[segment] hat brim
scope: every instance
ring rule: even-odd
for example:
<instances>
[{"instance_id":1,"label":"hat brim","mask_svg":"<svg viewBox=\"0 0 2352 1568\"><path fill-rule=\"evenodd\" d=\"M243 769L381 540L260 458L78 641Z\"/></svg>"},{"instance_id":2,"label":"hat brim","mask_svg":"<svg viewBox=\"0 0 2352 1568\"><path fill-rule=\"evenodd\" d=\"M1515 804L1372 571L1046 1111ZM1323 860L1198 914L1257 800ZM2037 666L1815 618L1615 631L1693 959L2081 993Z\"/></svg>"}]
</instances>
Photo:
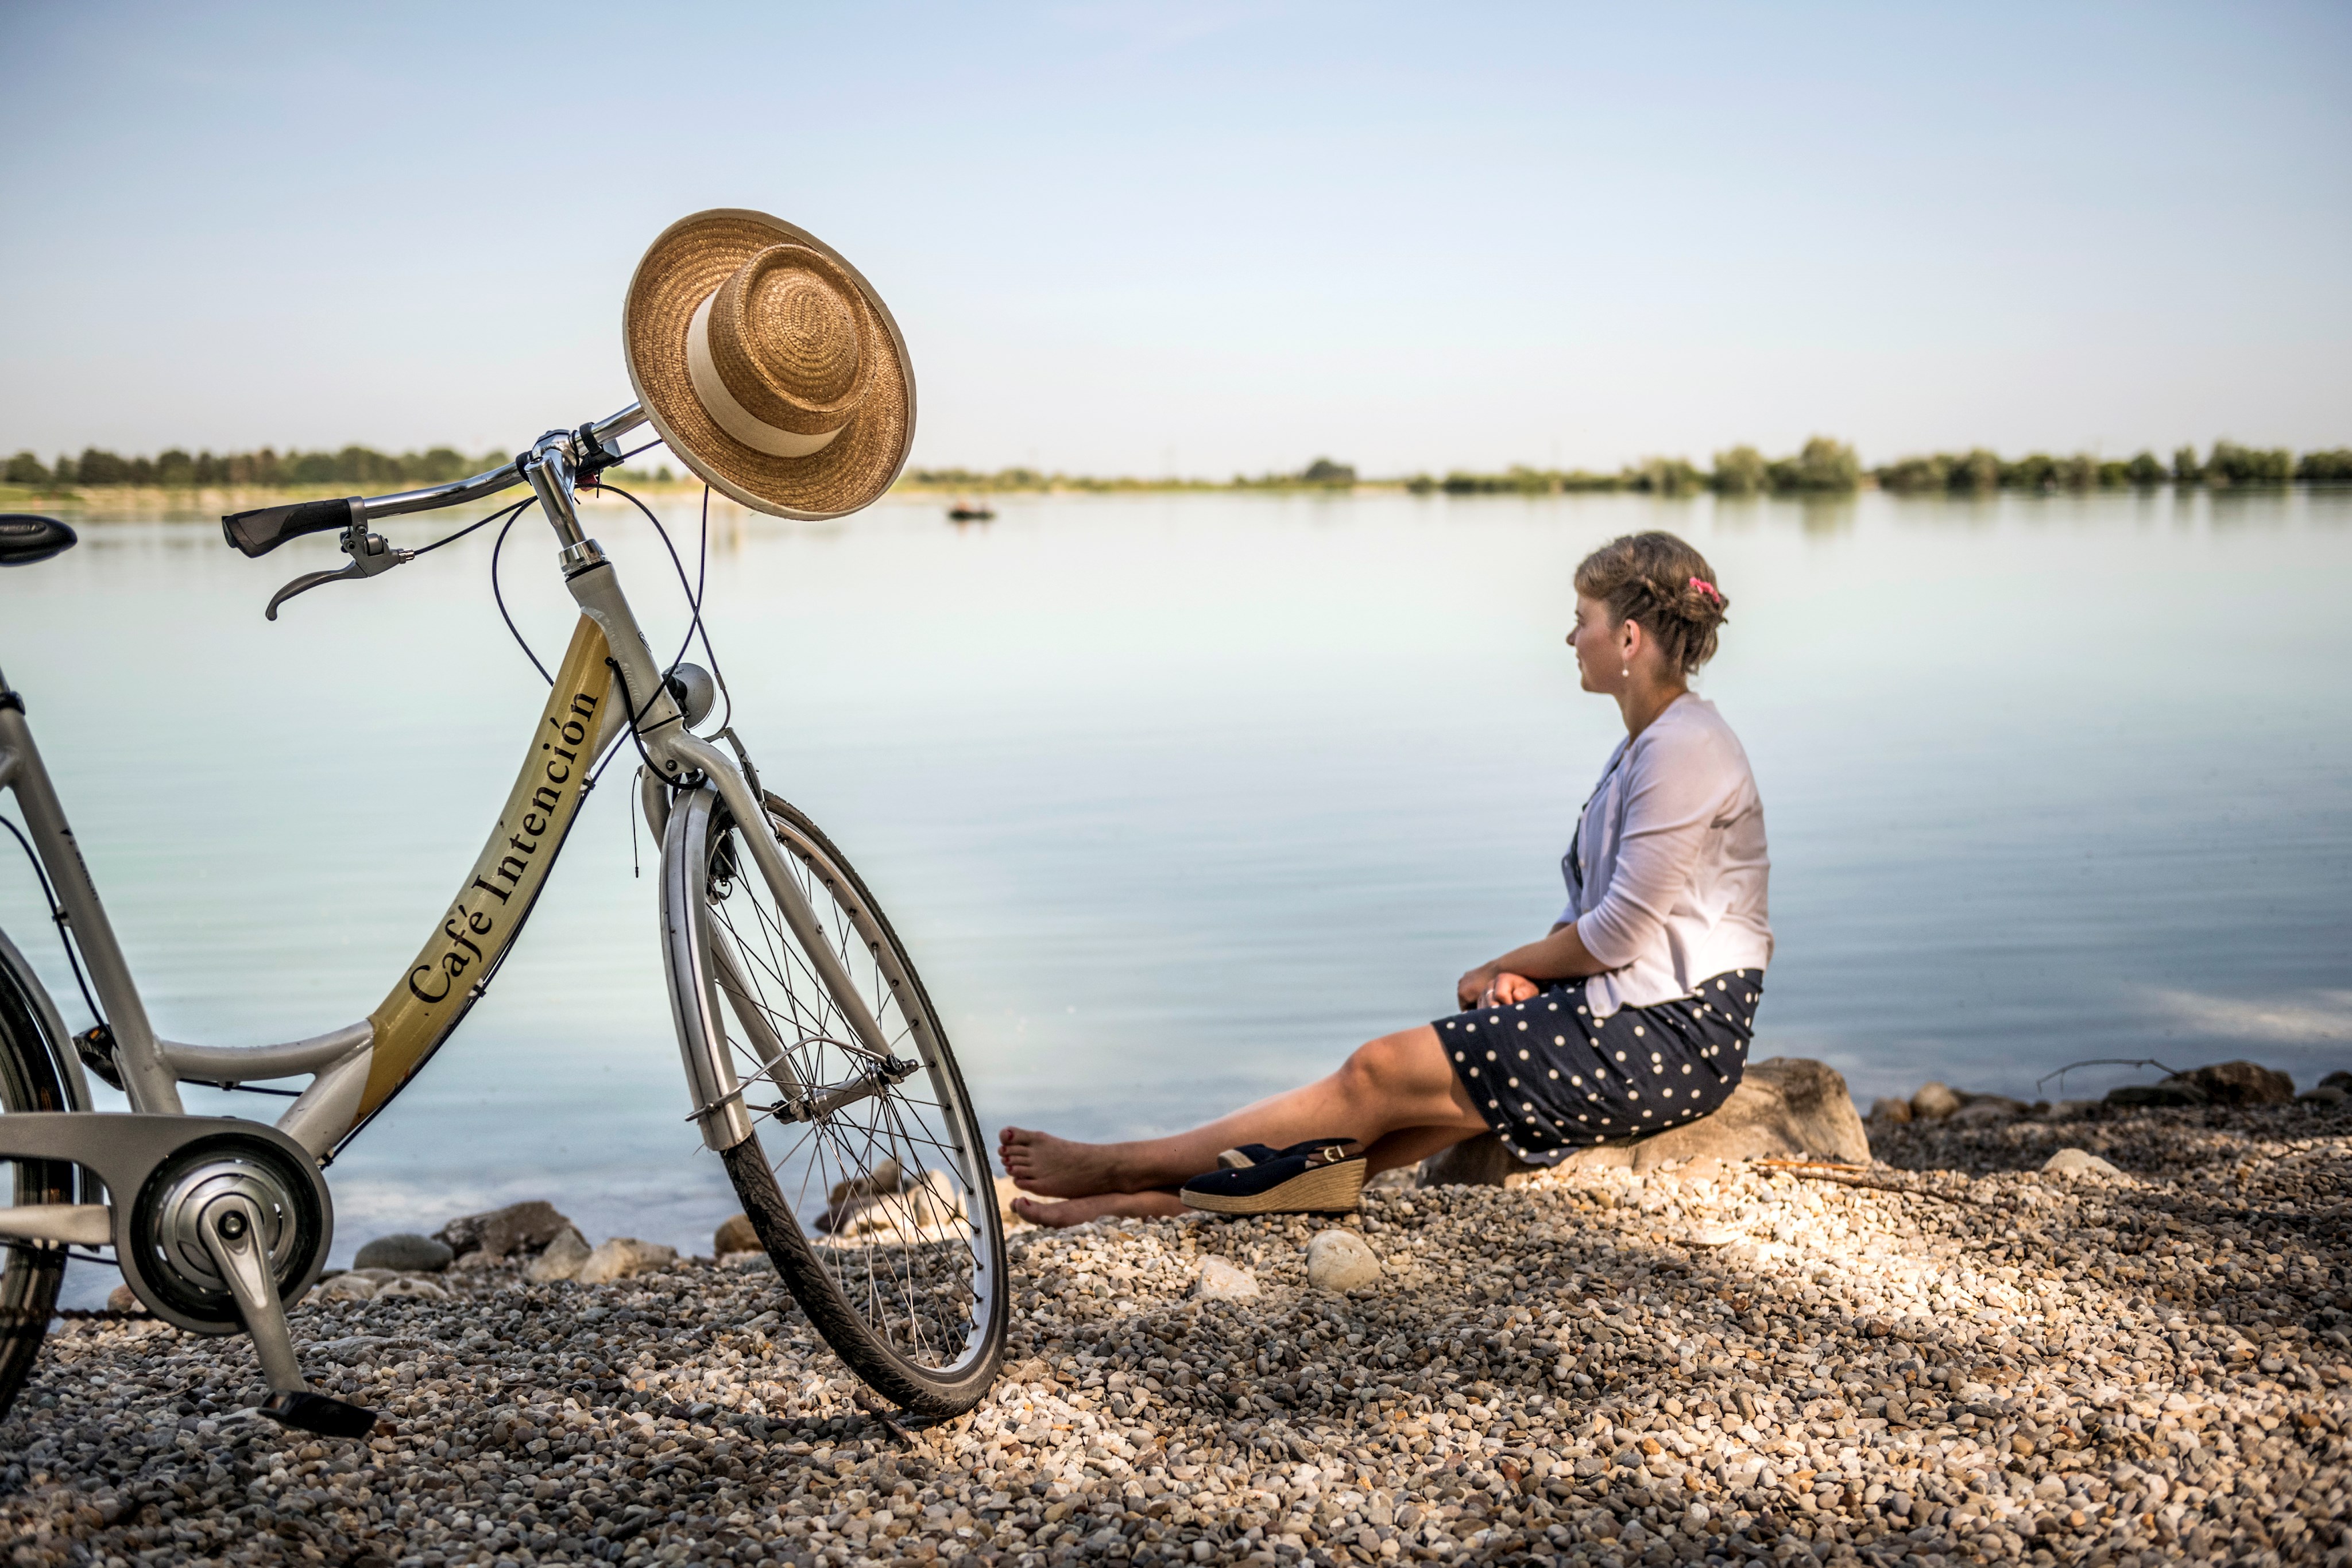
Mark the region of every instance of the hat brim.
<instances>
[{"instance_id":1,"label":"hat brim","mask_svg":"<svg viewBox=\"0 0 2352 1568\"><path fill-rule=\"evenodd\" d=\"M715 208L679 220L654 240L632 277L625 306L624 341L630 380L654 427L675 455L712 487L751 508L780 517L812 519L833 518L858 510L887 492L907 461L915 423L914 379L902 336L889 311L861 273L812 234L764 213ZM774 456L740 442L709 415L693 389L688 367L687 331L697 308L751 256L780 242L805 245L838 263L856 283L875 333L889 349L877 362L867 394L847 424L821 451L799 459Z\"/></svg>"}]
</instances>

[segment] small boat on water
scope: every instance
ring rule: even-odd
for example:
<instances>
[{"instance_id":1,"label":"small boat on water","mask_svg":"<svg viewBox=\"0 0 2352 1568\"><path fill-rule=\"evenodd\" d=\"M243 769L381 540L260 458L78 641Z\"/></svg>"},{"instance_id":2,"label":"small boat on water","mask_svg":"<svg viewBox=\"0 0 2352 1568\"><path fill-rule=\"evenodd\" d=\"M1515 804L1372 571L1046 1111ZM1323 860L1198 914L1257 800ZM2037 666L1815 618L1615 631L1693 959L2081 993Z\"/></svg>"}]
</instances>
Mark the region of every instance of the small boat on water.
<instances>
[{"instance_id":1,"label":"small boat on water","mask_svg":"<svg viewBox=\"0 0 2352 1568\"><path fill-rule=\"evenodd\" d=\"M955 522L983 521L993 519L995 512L984 500L968 497L959 497L950 506L948 511L949 517Z\"/></svg>"}]
</instances>

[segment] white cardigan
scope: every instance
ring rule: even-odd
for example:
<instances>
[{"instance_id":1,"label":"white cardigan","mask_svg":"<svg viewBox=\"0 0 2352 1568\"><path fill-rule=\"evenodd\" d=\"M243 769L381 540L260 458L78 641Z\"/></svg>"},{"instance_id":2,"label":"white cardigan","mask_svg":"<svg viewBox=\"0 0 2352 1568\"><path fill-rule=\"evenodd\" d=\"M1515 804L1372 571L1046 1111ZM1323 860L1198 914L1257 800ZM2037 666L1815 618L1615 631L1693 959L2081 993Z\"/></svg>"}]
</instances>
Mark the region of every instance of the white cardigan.
<instances>
[{"instance_id":1,"label":"white cardigan","mask_svg":"<svg viewBox=\"0 0 2352 1568\"><path fill-rule=\"evenodd\" d=\"M1687 694L1671 704L1643 733L1619 745L1580 816L1575 839L1561 863L1570 898L1559 922L1575 924L1587 951L1609 967L1586 982L1587 1003L1595 1018L1690 996L1701 981L1735 969L1766 967L1774 950L1767 908L1769 862L1761 803L1743 747L1712 704Z\"/></svg>"}]
</instances>

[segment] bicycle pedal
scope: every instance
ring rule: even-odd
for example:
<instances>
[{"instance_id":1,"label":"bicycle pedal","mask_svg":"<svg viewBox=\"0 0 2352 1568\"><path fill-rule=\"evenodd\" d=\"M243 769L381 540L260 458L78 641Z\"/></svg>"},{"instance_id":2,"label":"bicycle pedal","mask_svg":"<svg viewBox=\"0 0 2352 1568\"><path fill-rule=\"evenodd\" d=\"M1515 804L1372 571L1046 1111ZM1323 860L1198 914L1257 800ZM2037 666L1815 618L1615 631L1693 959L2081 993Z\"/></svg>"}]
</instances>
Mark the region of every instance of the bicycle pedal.
<instances>
[{"instance_id":1,"label":"bicycle pedal","mask_svg":"<svg viewBox=\"0 0 2352 1568\"><path fill-rule=\"evenodd\" d=\"M282 1425L323 1436L346 1438L362 1438L373 1433L379 1417L374 1410L326 1396L305 1392L277 1392L258 1408Z\"/></svg>"}]
</instances>

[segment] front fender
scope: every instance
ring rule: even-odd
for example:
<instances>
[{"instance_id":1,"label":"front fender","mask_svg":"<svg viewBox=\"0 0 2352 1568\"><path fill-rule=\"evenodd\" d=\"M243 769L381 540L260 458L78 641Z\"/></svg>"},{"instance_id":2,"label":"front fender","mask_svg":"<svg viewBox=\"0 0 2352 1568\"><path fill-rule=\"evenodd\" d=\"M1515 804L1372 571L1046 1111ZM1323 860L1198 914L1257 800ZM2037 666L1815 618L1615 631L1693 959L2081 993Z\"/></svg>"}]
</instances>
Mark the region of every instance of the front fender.
<instances>
[{"instance_id":1,"label":"front fender","mask_svg":"<svg viewBox=\"0 0 2352 1568\"><path fill-rule=\"evenodd\" d=\"M751 1137L753 1128L729 1050L721 1005L714 985L705 897L714 791L706 785L685 792L672 804L664 829L659 894L663 956L676 1029L693 1103L692 1114L709 1148L722 1153Z\"/></svg>"}]
</instances>

